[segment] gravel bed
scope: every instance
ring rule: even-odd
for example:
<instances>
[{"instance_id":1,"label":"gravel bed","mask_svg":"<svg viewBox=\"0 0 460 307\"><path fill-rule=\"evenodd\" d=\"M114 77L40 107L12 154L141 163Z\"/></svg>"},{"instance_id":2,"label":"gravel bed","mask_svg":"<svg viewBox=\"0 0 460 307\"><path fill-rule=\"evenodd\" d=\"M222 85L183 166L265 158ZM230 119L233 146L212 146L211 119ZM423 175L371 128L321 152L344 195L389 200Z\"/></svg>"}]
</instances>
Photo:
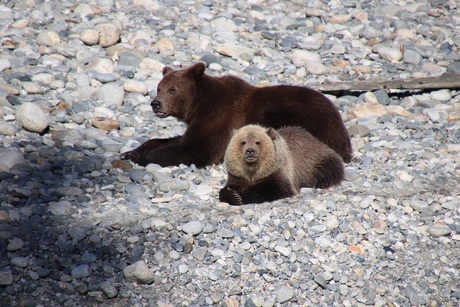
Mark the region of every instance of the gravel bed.
<instances>
[{"instance_id":1,"label":"gravel bed","mask_svg":"<svg viewBox=\"0 0 460 307\"><path fill-rule=\"evenodd\" d=\"M174 118L156 119L149 105L165 65L181 68L202 60L208 64L207 73L214 75L234 74L253 84L292 84L314 86L325 82L376 80L438 76L446 72L460 73L460 18L458 1L350 0L235 1L73 0L8 0L0 2L0 301L2 306L264 306L456 306L460 305L460 90L350 92L328 97L337 104L352 137L355 158L346 167L346 179L341 186L323 190L303 189L298 196L269 203L233 207L218 201L218 192L225 185L226 174L222 164L199 169L192 166L161 167L153 164L143 167L119 159L119 155L153 137L171 137L183 133L185 126Z\"/></svg>"}]
</instances>

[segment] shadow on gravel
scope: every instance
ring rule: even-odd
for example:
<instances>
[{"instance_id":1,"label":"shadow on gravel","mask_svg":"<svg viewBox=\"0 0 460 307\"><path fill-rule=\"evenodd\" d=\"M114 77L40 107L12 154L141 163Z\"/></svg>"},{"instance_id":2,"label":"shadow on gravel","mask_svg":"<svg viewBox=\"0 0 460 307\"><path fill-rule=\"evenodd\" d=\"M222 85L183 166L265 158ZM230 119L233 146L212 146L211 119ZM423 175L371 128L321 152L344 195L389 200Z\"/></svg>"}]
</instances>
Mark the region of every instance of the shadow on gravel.
<instances>
[{"instance_id":1,"label":"shadow on gravel","mask_svg":"<svg viewBox=\"0 0 460 307\"><path fill-rule=\"evenodd\" d=\"M128 264L140 260L144 252L145 235L139 235L138 240L133 239L127 244L124 237L143 233L142 227L100 226L88 216L92 210L97 210L99 202L107 201L107 192L101 191L101 186L113 183L113 176L105 175L101 171L106 158L90 152L84 153L71 147L52 148L27 142L21 142L14 147L22 149L27 163L14 166L9 172L0 172L0 306L64 306L101 305L114 306L124 298L109 299L117 296L116 289L124 279L122 270ZM112 286L101 291L101 283ZM157 236L149 239L155 241Z\"/></svg>"}]
</instances>

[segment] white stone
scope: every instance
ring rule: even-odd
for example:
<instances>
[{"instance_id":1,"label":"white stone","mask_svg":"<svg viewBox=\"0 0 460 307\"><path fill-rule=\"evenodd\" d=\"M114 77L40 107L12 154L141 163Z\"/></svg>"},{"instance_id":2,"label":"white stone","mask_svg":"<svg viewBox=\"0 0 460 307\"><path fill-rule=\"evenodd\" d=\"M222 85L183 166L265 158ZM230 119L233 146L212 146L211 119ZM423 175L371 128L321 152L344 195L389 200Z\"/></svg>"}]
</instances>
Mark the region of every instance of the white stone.
<instances>
[{"instance_id":1,"label":"white stone","mask_svg":"<svg viewBox=\"0 0 460 307\"><path fill-rule=\"evenodd\" d=\"M104 118L110 118L110 119L115 117L115 112L107 108L103 107L95 107L94 110L94 117L99 118L97 117Z\"/></svg>"},{"instance_id":2,"label":"white stone","mask_svg":"<svg viewBox=\"0 0 460 307\"><path fill-rule=\"evenodd\" d=\"M114 65L112 61L110 59L106 58L99 58L95 60L88 64L86 68L89 70L93 70L99 73L113 73L114 71Z\"/></svg>"},{"instance_id":3,"label":"white stone","mask_svg":"<svg viewBox=\"0 0 460 307\"><path fill-rule=\"evenodd\" d=\"M126 80L123 86L123 87L126 92L136 92L145 95L148 93L148 88L146 84L144 82L136 80L131 79L127 79L129 80Z\"/></svg>"},{"instance_id":4,"label":"white stone","mask_svg":"<svg viewBox=\"0 0 460 307\"><path fill-rule=\"evenodd\" d=\"M293 63L296 67L303 67L307 66L308 62L315 62L322 63L321 58L319 54L318 53L304 50L294 50L292 53L292 57L291 59Z\"/></svg>"},{"instance_id":5,"label":"white stone","mask_svg":"<svg viewBox=\"0 0 460 307\"><path fill-rule=\"evenodd\" d=\"M329 72L329 68L321 63L319 62L312 61L308 61L306 64L306 68L307 70L310 74L319 75L326 74Z\"/></svg>"},{"instance_id":6,"label":"white stone","mask_svg":"<svg viewBox=\"0 0 460 307\"><path fill-rule=\"evenodd\" d=\"M26 102L19 106L16 112L16 119L27 131L42 133L48 126L48 121L47 117L42 109L36 105L30 102Z\"/></svg>"},{"instance_id":7,"label":"white stone","mask_svg":"<svg viewBox=\"0 0 460 307\"><path fill-rule=\"evenodd\" d=\"M119 41L121 32L119 28L116 25L108 23L104 23L106 24L101 24L97 25L95 29L99 32L99 45L103 47L107 47L111 46L115 44Z\"/></svg>"},{"instance_id":8,"label":"white stone","mask_svg":"<svg viewBox=\"0 0 460 307\"><path fill-rule=\"evenodd\" d=\"M123 105L124 99L124 89L120 85L113 83L107 83L103 85L102 85L97 92L97 99L101 101L104 104L114 104L118 106L119 106Z\"/></svg>"},{"instance_id":9,"label":"white stone","mask_svg":"<svg viewBox=\"0 0 460 307\"><path fill-rule=\"evenodd\" d=\"M431 100L432 99L436 101L449 101L452 99L452 95L451 95L449 90L437 90L439 91L434 91L430 93Z\"/></svg>"},{"instance_id":10,"label":"white stone","mask_svg":"<svg viewBox=\"0 0 460 307\"><path fill-rule=\"evenodd\" d=\"M86 29L82 31L80 35L80 40L87 45L91 46L93 45L97 45L99 42L100 36L98 31L93 29Z\"/></svg>"},{"instance_id":11,"label":"white stone","mask_svg":"<svg viewBox=\"0 0 460 307\"><path fill-rule=\"evenodd\" d=\"M403 55L400 49L384 45L378 45L374 46L373 51L378 53L381 58L387 60L391 62L397 62L401 60Z\"/></svg>"},{"instance_id":12,"label":"white stone","mask_svg":"<svg viewBox=\"0 0 460 307\"><path fill-rule=\"evenodd\" d=\"M181 225L182 232L183 231L188 234L194 235L198 235L203 230L204 224L203 222L196 220L185 223L186 224Z\"/></svg>"},{"instance_id":13,"label":"white stone","mask_svg":"<svg viewBox=\"0 0 460 307\"><path fill-rule=\"evenodd\" d=\"M242 46L237 45L229 43L222 43L224 44L220 44L215 47L216 51L221 54L224 55L232 57L239 57L243 54L248 54L252 56L254 55L256 50Z\"/></svg>"},{"instance_id":14,"label":"white stone","mask_svg":"<svg viewBox=\"0 0 460 307\"><path fill-rule=\"evenodd\" d=\"M36 39L37 44L42 45L48 46L52 46L56 45L60 43L60 38L58 34L54 31L50 30L43 30L45 31L40 31Z\"/></svg>"}]
</instances>

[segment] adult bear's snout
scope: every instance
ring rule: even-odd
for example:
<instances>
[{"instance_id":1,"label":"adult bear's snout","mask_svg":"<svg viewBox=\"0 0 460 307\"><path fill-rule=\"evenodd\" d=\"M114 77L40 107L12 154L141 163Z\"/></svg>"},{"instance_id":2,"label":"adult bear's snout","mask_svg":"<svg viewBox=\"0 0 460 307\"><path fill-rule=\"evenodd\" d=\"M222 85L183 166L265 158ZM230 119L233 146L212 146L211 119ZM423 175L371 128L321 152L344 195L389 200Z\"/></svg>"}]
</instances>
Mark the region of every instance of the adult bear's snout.
<instances>
[{"instance_id":1,"label":"adult bear's snout","mask_svg":"<svg viewBox=\"0 0 460 307\"><path fill-rule=\"evenodd\" d=\"M154 99L156 100L152 100L151 105L152 109L155 113L161 110L162 106L162 103L158 100Z\"/></svg>"}]
</instances>

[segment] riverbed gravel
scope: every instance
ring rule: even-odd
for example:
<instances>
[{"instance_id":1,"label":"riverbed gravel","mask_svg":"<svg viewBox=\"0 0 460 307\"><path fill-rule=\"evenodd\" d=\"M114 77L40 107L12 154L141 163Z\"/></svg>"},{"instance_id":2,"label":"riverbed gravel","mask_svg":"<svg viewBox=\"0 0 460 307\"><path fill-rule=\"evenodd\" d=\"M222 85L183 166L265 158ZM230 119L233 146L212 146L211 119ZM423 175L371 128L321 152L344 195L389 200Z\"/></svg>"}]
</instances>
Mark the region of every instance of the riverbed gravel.
<instances>
[{"instance_id":1,"label":"riverbed gravel","mask_svg":"<svg viewBox=\"0 0 460 307\"><path fill-rule=\"evenodd\" d=\"M304 188L298 196L269 203L233 207L218 201L218 191L225 185L226 174L222 164L199 169L191 165L164 167L153 164L143 167L119 159L120 153L135 148L150 138L181 135L186 127L174 118L156 119L149 105L166 64L178 69L202 60L211 75L234 74L255 85L286 84L317 86L324 82L353 82L438 76L446 72L460 74L460 14L458 1L349 0L234 1L76 0L8 0L0 2L0 301L2 306L324 306L456 306L460 305L460 90L444 88L421 91L382 90L359 92L325 93L338 107L353 139L354 158L346 167L346 180L338 187L322 190Z\"/></svg>"}]
</instances>

